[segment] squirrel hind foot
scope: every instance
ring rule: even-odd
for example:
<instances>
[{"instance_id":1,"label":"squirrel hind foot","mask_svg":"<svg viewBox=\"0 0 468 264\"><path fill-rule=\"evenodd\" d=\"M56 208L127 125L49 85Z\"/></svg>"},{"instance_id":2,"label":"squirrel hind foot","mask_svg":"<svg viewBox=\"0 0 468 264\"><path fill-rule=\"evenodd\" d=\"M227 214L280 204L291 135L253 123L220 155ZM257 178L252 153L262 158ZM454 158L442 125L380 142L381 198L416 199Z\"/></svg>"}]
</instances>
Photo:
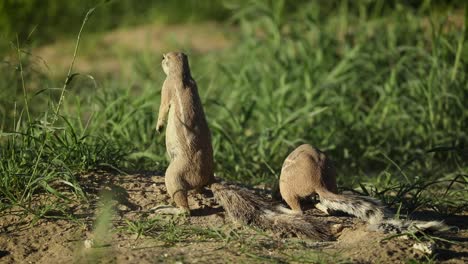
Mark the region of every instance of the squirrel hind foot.
<instances>
[{"instance_id":1,"label":"squirrel hind foot","mask_svg":"<svg viewBox=\"0 0 468 264\"><path fill-rule=\"evenodd\" d=\"M156 214L171 215L183 215L190 216L190 209L188 208L180 208L169 205L160 205L150 209L150 211L151 211Z\"/></svg>"},{"instance_id":2,"label":"squirrel hind foot","mask_svg":"<svg viewBox=\"0 0 468 264\"><path fill-rule=\"evenodd\" d=\"M289 209L281 205L278 205L274 207L275 211L276 211L280 213L291 215L296 215L300 216L304 214L302 210L301 211Z\"/></svg>"},{"instance_id":3,"label":"squirrel hind foot","mask_svg":"<svg viewBox=\"0 0 468 264\"><path fill-rule=\"evenodd\" d=\"M315 206L315 208L316 208L324 213L328 215L330 215L330 212L328 208L321 203L317 203Z\"/></svg>"}]
</instances>

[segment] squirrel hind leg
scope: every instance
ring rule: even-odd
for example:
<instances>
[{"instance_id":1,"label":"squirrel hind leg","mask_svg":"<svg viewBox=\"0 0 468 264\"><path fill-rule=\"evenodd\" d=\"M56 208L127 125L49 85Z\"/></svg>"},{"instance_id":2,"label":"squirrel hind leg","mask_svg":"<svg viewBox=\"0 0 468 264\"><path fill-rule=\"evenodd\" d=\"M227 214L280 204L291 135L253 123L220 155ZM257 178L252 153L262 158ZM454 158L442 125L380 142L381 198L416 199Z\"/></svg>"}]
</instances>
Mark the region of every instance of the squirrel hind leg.
<instances>
[{"instance_id":1,"label":"squirrel hind leg","mask_svg":"<svg viewBox=\"0 0 468 264\"><path fill-rule=\"evenodd\" d=\"M289 206L294 214L302 214L303 212L300 203L299 197L291 195L284 195L283 198L285 201Z\"/></svg>"},{"instance_id":2,"label":"squirrel hind leg","mask_svg":"<svg viewBox=\"0 0 468 264\"><path fill-rule=\"evenodd\" d=\"M182 210L190 212L189 206L188 203L187 192L185 191L178 191L172 197L178 208L179 208Z\"/></svg>"},{"instance_id":3,"label":"squirrel hind leg","mask_svg":"<svg viewBox=\"0 0 468 264\"><path fill-rule=\"evenodd\" d=\"M174 191L170 186L167 186L168 191L171 195L171 197L175 203L177 207L173 209L179 209L177 210L173 210L171 211L176 212L176 214L182 213L186 214L190 214L190 210L188 202L187 191L180 189Z\"/></svg>"},{"instance_id":4,"label":"squirrel hind leg","mask_svg":"<svg viewBox=\"0 0 468 264\"><path fill-rule=\"evenodd\" d=\"M177 170L177 166L174 166L174 163L171 163L168 168L166 172L165 181L166 188L168 193L171 197L180 211L185 213L190 212L187 195L188 191L188 188L184 181L181 173Z\"/></svg>"}]
</instances>

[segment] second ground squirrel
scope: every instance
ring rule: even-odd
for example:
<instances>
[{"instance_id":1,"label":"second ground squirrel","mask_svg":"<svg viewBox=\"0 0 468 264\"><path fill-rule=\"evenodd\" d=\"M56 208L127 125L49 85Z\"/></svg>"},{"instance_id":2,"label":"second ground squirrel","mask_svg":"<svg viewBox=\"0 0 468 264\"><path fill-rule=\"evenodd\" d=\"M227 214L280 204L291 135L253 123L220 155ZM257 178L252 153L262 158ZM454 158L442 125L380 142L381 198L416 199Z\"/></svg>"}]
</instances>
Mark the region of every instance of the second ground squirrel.
<instances>
[{"instance_id":1,"label":"second ground squirrel","mask_svg":"<svg viewBox=\"0 0 468 264\"><path fill-rule=\"evenodd\" d=\"M336 177L336 170L332 161L322 151L308 144L303 144L298 147L289 154L285 160L282 167L279 183L280 192L282 197L292 210L291 213L296 214L302 214L300 199L316 194L320 197L320 202L319 207L324 211L341 211L365 220L369 223L371 229L386 231L396 232L424 230L435 231L442 231L447 230L447 226L440 222L434 221L415 221L392 219L394 215L387 210L378 200L371 197L342 194L337 194Z\"/></svg>"}]
</instances>

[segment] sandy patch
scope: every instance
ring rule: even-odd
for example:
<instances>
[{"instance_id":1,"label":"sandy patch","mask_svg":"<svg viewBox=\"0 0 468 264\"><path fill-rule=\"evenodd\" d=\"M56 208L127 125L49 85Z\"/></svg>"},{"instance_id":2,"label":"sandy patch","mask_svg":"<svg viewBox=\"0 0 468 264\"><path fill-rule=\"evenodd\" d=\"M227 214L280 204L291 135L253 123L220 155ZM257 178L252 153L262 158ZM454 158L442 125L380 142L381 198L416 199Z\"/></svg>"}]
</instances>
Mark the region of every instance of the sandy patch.
<instances>
[{"instance_id":1,"label":"sandy patch","mask_svg":"<svg viewBox=\"0 0 468 264\"><path fill-rule=\"evenodd\" d=\"M0 239L0 263L69 263L73 261L80 263L90 262L109 263L148 263L171 262L189 263L276 262L306 262L347 260L357 263L405 263L410 259L421 260L434 259L442 263L463 263L468 261L466 216L455 216L447 219L448 224L458 223L461 231L448 237L459 244L437 242L435 252L430 256L412 247L418 242L413 239L393 239L381 241L389 235L368 231L366 225L359 220L348 216L328 216L315 209L308 209L307 214L329 223L341 225L335 241L318 242L293 238L280 238L274 234L261 232L254 229L233 224L226 217L223 210L214 200L209 190L202 194L191 194L189 202L194 215L187 218L154 215L150 209L157 205L170 203L164 184L164 178L155 173L148 172L126 175L118 175L107 173L97 173L81 176L81 183L88 197L88 202L74 202L64 203L64 210L51 210L46 214L50 219L35 219L30 215L23 215L21 210L12 210L3 214L0 219L1 234ZM146 223L151 222L155 224L147 226L143 235L138 238L137 232L129 227L129 223ZM111 203L112 210L106 227L99 232L100 221L105 217L105 205ZM48 196L38 195L33 205L39 206L47 204ZM95 242L92 248L85 248L86 240ZM64 219L64 212L73 216L73 219Z\"/></svg>"}]
</instances>

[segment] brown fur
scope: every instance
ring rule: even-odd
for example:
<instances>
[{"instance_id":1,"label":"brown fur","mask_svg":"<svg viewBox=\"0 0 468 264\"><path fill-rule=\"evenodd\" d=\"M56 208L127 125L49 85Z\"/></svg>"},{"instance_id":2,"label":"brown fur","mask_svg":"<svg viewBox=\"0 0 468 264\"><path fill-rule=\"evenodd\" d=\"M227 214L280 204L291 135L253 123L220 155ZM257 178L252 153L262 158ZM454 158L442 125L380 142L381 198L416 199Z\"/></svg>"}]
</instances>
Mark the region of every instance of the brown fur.
<instances>
[{"instance_id":1,"label":"brown fur","mask_svg":"<svg viewBox=\"0 0 468 264\"><path fill-rule=\"evenodd\" d=\"M187 56L182 53L170 52L163 56L162 66L167 76L163 84L160 108L156 129L161 132L166 116L168 115L166 134L166 146L168 155L170 159L170 164L166 171L165 179L167 189L169 194L173 199L179 208L189 212L189 208L187 200L187 191L201 188L214 180L213 167L214 169L213 156L213 152L211 142L211 136L198 92L196 83L191 76Z\"/></svg>"},{"instance_id":2,"label":"brown fur","mask_svg":"<svg viewBox=\"0 0 468 264\"><path fill-rule=\"evenodd\" d=\"M300 237L318 240L331 240L332 238L329 227L313 218L305 218L301 216L285 214L279 208L274 206L264 199L254 194L247 190L234 186L227 186L226 184L216 183L211 186L216 200L220 203L231 218L242 224L254 226L262 229L266 229L282 235L294 235Z\"/></svg>"},{"instance_id":3,"label":"brown fur","mask_svg":"<svg viewBox=\"0 0 468 264\"><path fill-rule=\"evenodd\" d=\"M296 214L302 214L300 199L314 194L318 194L321 201L320 206L327 209L343 211L374 223L380 222L384 216L385 211L378 201L370 197L364 197L352 195L341 195L337 193L336 176L336 170L332 161L322 152L318 149L308 144L303 144L295 149L285 160L281 172L279 185L281 196Z\"/></svg>"},{"instance_id":4,"label":"brown fur","mask_svg":"<svg viewBox=\"0 0 468 264\"><path fill-rule=\"evenodd\" d=\"M291 208L294 214L302 214L300 199L314 194L318 194L320 198L320 207L334 211L342 211L365 220L371 224L370 228L376 230L381 230L385 232L401 232L419 229L430 231L445 231L449 228L440 222L434 221L425 222L421 221L395 220L390 218L394 216L383 207L379 201L371 197L352 195L343 195L337 194L336 177L336 171L332 162L324 153L310 145L304 144L295 149L286 159L283 165L280 177L279 184L280 192L282 197Z\"/></svg>"},{"instance_id":5,"label":"brown fur","mask_svg":"<svg viewBox=\"0 0 468 264\"><path fill-rule=\"evenodd\" d=\"M200 189L204 186L212 183L212 190L216 199L225 209L230 217L236 221L244 224L256 226L263 229L267 229L282 234L288 233L321 240L330 239L327 228L316 221L312 224L303 217L285 214L261 198L245 190L233 187L228 187L221 183L214 183L213 168L213 153L210 133L195 82L191 76L187 56L182 53L171 52L163 56L162 67L167 76L163 84L161 102L158 119L156 127L157 131L162 131L166 116L169 115L166 133L166 146L170 161L165 177L166 188L177 206L176 212L182 211L186 213L190 212L187 200L187 191L194 189Z\"/></svg>"},{"instance_id":6,"label":"brown fur","mask_svg":"<svg viewBox=\"0 0 468 264\"><path fill-rule=\"evenodd\" d=\"M315 194L337 194L336 175L336 171L333 164L324 153L310 145L305 144L298 147L292 152L288 156L284 162L281 172L279 184L281 196L291 208L294 211L298 213L302 212L300 204L300 199Z\"/></svg>"}]
</instances>

